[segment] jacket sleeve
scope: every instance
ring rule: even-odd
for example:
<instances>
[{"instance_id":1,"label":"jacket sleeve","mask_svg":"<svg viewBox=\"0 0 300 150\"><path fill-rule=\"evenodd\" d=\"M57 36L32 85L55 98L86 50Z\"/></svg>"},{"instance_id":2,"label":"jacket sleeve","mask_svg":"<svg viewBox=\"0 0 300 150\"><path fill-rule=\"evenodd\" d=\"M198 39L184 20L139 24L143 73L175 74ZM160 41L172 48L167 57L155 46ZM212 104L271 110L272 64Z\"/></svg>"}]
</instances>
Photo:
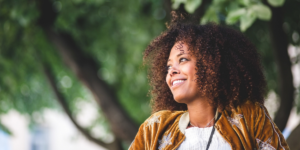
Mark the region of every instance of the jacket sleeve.
<instances>
[{"instance_id":1,"label":"jacket sleeve","mask_svg":"<svg viewBox=\"0 0 300 150\"><path fill-rule=\"evenodd\" d=\"M143 124L142 123L135 138L131 144L129 148L129 150L149 150L152 146L153 148L153 143L150 142L156 140L152 138L154 138L156 133L155 133L153 128L150 127L151 124L155 124L158 122L159 122L155 116L158 116L158 113L153 113L149 118L145 120Z\"/></svg>"},{"instance_id":2,"label":"jacket sleeve","mask_svg":"<svg viewBox=\"0 0 300 150\"><path fill-rule=\"evenodd\" d=\"M287 143L282 134L278 128L272 120L267 110L263 105L259 104L257 104L256 109L256 116L255 127L255 141L257 145L256 145L259 150L261 149L280 150L289 150Z\"/></svg>"},{"instance_id":3,"label":"jacket sleeve","mask_svg":"<svg viewBox=\"0 0 300 150\"><path fill-rule=\"evenodd\" d=\"M132 142L128 150L146 150L146 140L145 135L146 137L146 132L144 127L145 121L140 127L138 132L135 138Z\"/></svg>"}]
</instances>

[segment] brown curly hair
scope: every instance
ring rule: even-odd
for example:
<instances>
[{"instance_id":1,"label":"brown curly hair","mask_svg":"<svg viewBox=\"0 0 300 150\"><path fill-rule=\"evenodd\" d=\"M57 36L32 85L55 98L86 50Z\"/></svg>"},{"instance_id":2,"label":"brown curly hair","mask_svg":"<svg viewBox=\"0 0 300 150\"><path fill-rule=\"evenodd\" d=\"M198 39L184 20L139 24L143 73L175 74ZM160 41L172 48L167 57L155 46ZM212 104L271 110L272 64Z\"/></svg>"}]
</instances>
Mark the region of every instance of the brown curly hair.
<instances>
[{"instance_id":1,"label":"brown curly hair","mask_svg":"<svg viewBox=\"0 0 300 150\"><path fill-rule=\"evenodd\" d=\"M177 103L173 98L173 96L166 82L167 69L166 68L167 62L171 49L176 42L181 41L188 45L189 50L197 59L196 65L198 90L202 95L207 97L212 100L211 103L215 108L219 108L220 110L233 108L248 100L255 102L263 103L264 99L266 83L260 62L260 57L256 50L255 46L245 37L241 33L229 28L214 24L200 25L185 22L173 21L166 31L154 39L146 49L144 53L144 61L150 65L148 78L149 78L151 88L150 92L152 97L152 105L153 113L162 110L187 110L186 104Z\"/></svg>"}]
</instances>

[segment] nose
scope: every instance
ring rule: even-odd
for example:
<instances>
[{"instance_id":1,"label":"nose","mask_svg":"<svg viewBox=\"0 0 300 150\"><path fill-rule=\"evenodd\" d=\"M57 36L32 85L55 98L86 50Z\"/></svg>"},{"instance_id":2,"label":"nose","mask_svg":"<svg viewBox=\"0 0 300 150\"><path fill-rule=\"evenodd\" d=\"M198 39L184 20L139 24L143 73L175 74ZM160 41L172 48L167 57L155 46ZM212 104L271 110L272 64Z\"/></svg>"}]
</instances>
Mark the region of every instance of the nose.
<instances>
[{"instance_id":1,"label":"nose","mask_svg":"<svg viewBox=\"0 0 300 150\"><path fill-rule=\"evenodd\" d=\"M169 74L171 77L175 75L176 74L180 74L180 72L177 66L173 66L169 71Z\"/></svg>"}]
</instances>

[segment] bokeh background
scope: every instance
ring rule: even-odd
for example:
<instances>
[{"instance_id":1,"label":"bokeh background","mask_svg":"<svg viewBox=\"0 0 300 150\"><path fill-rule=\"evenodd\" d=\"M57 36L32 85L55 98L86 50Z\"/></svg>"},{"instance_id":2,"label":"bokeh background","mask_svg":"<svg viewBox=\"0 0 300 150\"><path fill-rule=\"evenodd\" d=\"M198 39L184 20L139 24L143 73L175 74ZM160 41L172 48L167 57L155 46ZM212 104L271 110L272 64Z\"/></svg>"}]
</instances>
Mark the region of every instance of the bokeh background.
<instances>
[{"instance_id":1,"label":"bokeh background","mask_svg":"<svg viewBox=\"0 0 300 150\"><path fill-rule=\"evenodd\" d=\"M170 21L170 12L174 10L189 14L191 20L200 24L211 22L229 26L244 33L256 46L261 56L264 72L268 85L268 91L265 104L275 122L287 139L291 149L300 149L299 137L300 133L299 117L300 107L299 91L300 87L300 41L299 37L300 29L300 0L128 0L124 1L120 0L0 0L0 150L99 150L103 149L116 150L127 149L134 137L140 124L151 114L150 97L148 93L147 66L143 65L143 51L153 38L157 36L166 29L165 23Z\"/></svg>"}]
</instances>

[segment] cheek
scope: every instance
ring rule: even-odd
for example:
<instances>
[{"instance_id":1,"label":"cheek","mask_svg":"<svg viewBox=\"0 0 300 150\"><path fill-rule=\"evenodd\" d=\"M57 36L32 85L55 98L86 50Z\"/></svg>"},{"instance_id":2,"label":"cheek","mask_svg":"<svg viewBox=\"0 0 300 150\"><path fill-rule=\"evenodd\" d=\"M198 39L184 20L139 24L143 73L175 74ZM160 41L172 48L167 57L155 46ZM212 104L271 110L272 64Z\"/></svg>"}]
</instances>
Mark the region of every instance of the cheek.
<instances>
[{"instance_id":1,"label":"cheek","mask_svg":"<svg viewBox=\"0 0 300 150\"><path fill-rule=\"evenodd\" d=\"M183 68L182 67L182 72L183 72L187 75L189 79L193 79L193 81L196 77L196 70L194 65L189 65L187 66Z\"/></svg>"},{"instance_id":2,"label":"cheek","mask_svg":"<svg viewBox=\"0 0 300 150\"><path fill-rule=\"evenodd\" d=\"M166 82L169 87L169 81L171 80L169 76L167 74L166 78Z\"/></svg>"}]
</instances>

